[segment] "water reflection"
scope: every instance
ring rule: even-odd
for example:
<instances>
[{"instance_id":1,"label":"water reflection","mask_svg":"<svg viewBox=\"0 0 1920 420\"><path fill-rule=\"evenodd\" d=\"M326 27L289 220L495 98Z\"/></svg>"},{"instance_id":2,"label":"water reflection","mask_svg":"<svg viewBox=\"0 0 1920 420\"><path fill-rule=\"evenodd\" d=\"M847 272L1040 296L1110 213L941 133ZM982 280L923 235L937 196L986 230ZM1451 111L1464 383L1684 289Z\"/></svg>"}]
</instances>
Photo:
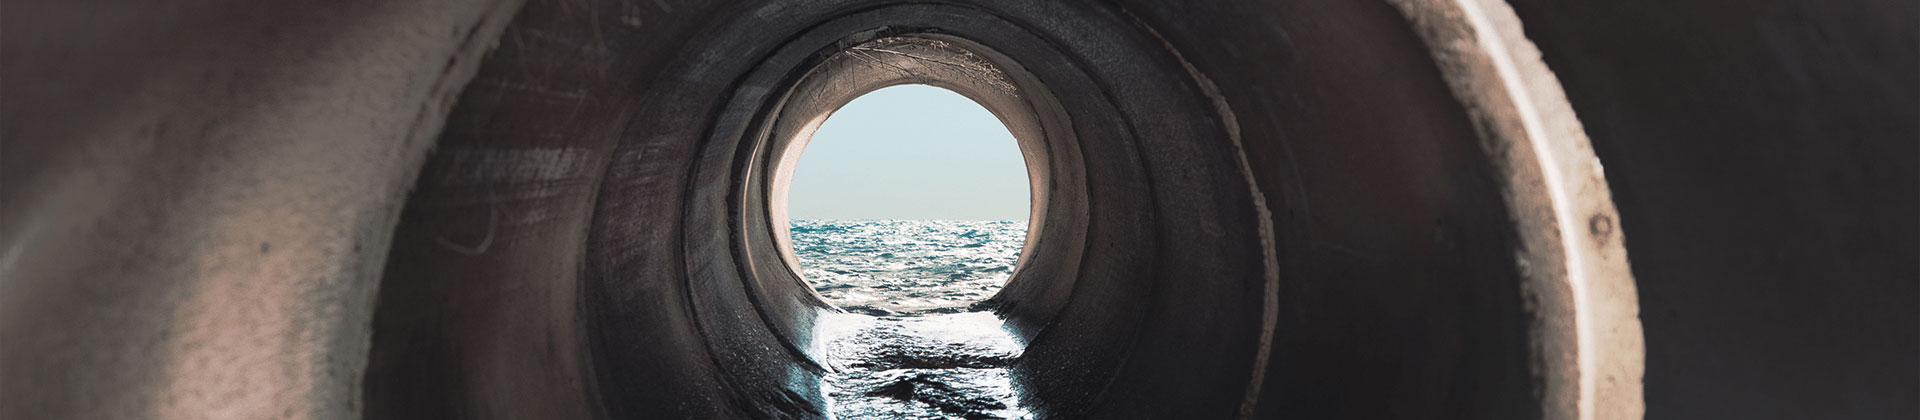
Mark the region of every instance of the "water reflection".
<instances>
[{"instance_id":1,"label":"water reflection","mask_svg":"<svg viewBox=\"0 0 1920 420\"><path fill-rule=\"evenodd\" d=\"M822 387L831 407L831 416L841 419L949 419L1016 419L1028 417L1029 412L1019 407L1017 390L1009 372L1010 364L1020 355L1021 347L996 316L987 311L914 317L875 317L861 314L831 313L822 316L816 329L830 369Z\"/></svg>"},{"instance_id":2,"label":"water reflection","mask_svg":"<svg viewBox=\"0 0 1920 420\"><path fill-rule=\"evenodd\" d=\"M830 370L821 387L830 405L830 416L842 419L1018 419L1030 414L1021 408L1009 367L1024 348L997 317L987 312L965 312L969 306L996 293L1017 259L1025 237L1025 221L849 220L795 220L790 229L796 253L805 271L804 276L826 299L849 312L828 311L816 320L813 354L823 356Z\"/></svg>"}]
</instances>

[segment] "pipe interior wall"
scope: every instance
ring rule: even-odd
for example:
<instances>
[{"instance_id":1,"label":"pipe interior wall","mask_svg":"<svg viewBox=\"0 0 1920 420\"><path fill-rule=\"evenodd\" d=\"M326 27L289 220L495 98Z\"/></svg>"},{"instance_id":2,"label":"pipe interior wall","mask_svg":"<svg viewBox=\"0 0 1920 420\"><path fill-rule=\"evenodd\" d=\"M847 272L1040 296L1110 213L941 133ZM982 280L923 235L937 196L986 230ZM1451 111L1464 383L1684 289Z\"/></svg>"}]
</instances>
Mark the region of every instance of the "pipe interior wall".
<instances>
[{"instance_id":1,"label":"pipe interior wall","mask_svg":"<svg viewBox=\"0 0 1920 420\"><path fill-rule=\"evenodd\" d=\"M1054 418L1639 418L1642 395L1588 399L1597 385L1641 381L1641 366L1595 372L1591 359L1639 361L1640 347L1593 344L1596 329L1645 338L1645 418L1916 418L1920 374L1918 167L1920 43L1912 2L1630 1L1602 5L1510 0L1521 27L1482 25L1452 11L1507 3L1490 0L1086 1L876 0L680 1L309 2L16 0L0 14L0 418L822 418L826 412L809 328L824 305L784 265L776 212L782 111L819 112L848 97L793 91L837 52L887 35L949 40L1008 70L1018 101L972 92L1004 119L1030 118L1020 141L1036 175L1036 231L1018 274L990 303L1029 346L1014 368L1036 412ZM1538 151L1499 137L1516 119L1483 113L1461 84L1511 76L1462 64L1489 57L1486 45L1445 44L1434 27L1529 38L1585 129ZM1604 237L1629 257L1636 294L1589 301L1535 281L1573 271L1580 247L1535 246L1593 239L1553 218L1566 205L1528 183L1564 149L1597 156L1595 197L1619 211ZM1641 311L1609 325L1580 317L1597 308ZM859 83L896 83L856 72Z\"/></svg>"},{"instance_id":2,"label":"pipe interior wall","mask_svg":"<svg viewBox=\"0 0 1920 420\"><path fill-rule=\"evenodd\" d=\"M1511 1L1552 69L1565 81L1567 95L1584 122L1615 195L1639 287L1647 347L1647 419L1726 418L1912 418L1920 413L1920 322L1915 309L1920 290L1920 218L1920 158L1920 76L1920 7L1913 2L1881 1L1814 3L1787 1L1616 2L1605 6L1530 0Z\"/></svg>"}]
</instances>

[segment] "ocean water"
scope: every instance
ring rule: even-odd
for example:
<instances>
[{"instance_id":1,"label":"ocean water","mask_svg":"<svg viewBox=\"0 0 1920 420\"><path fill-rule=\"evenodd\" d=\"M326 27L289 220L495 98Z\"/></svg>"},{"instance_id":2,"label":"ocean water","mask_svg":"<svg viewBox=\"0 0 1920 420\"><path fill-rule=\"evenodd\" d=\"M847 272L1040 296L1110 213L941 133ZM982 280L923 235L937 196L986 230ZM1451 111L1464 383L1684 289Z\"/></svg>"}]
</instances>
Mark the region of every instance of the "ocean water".
<instances>
[{"instance_id":1,"label":"ocean water","mask_svg":"<svg viewBox=\"0 0 1920 420\"><path fill-rule=\"evenodd\" d=\"M826 314L817 320L814 342L823 346L829 371L820 386L830 404L829 415L839 419L1020 419L1029 415L1019 404L1020 393L1008 369L1024 348L993 313L971 310L971 305L992 296L1004 284L1024 241L1026 221L832 220L799 220L792 223L790 233L806 279L831 303L848 311Z\"/></svg>"},{"instance_id":2,"label":"ocean water","mask_svg":"<svg viewBox=\"0 0 1920 420\"><path fill-rule=\"evenodd\" d=\"M1027 221L865 220L795 220L789 225L793 246L807 281L827 300L846 311L878 316L917 315L966 312L970 305L992 296L1004 284L1017 260L1026 235Z\"/></svg>"}]
</instances>

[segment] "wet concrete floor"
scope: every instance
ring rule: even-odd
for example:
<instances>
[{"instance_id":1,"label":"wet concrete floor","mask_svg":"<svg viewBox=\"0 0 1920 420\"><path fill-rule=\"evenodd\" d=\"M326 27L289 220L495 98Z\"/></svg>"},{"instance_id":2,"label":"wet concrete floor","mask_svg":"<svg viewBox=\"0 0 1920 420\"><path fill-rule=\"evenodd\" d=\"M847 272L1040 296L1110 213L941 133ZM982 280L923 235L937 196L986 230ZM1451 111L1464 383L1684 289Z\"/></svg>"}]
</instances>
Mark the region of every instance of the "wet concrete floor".
<instances>
[{"instance_id":1,"label":"wet concrete floor","mask_svg":"<svg viewBox=\"0 0 1920 420\"><path fill-rule=\"evenodd\" d=\"M1018 406L1018 393L1008 368L1023 347L1002 326L1001 320L986 311L914 317L879 317L849 313L832 313L822 318L819 330L832 371L821 386L830 402L832 417L840 419L1027 419L1028 413Z\"/></svg>"}]
</instances>

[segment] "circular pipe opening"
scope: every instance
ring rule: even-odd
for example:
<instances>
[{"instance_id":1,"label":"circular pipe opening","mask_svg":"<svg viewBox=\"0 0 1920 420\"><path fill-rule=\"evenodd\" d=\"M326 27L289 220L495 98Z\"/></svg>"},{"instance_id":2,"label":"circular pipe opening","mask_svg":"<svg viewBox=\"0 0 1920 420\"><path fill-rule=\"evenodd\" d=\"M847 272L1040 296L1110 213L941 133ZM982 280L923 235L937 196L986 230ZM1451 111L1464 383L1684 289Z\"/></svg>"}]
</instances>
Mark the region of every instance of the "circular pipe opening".
<instances>
[{"instance_id":1,"label":"circular pipe opening","mask_svg":"<svg viewBox=\"0 0 1920 420\"><path fill-rule=\"evenodd\" d=\"M747 179L771 178L764 209L744 208L745 212L764 211L782 260L795 277L801 275L788 230L787 203L795 169L811 137L834 112L860 96L891 86L917 84L933 86L959 94L991 112L1012 135L1020 151L1029 184L1028 228L1017 263L1008 277L1007 285L1020 281L1022 268L1032 261L1037 243L1044 237L1049 220L1049 208L1056 189L1075 189L1075 185L1053 183L1055 169L1048 142L1069 143L1073 141L1062 112L1033 77L1013 73L989 57L998 55L956 38L923 33L879 38L847 46L812 67L776 108L771 130L766 135L769 164L748 164L752 168L764 168L765 174L748 174ZM1052 110L1056 115L1051 133L1036 109ZM1068 196L1083 196L1085 192L1065 191ZM1073 170L1071 161L1058 170Z\"/></svg>"},{"instance_id":2,"label":"circular pipe opening","mask_svg":"<svg viewBox=\"0 0 1920 420\"><path fill-rule=\"evenodd\" d=\"M789 263L825 299L840 309L882 316L962 312L999 291L1017 265L1027 239L1035 182L1028 176L1030 168L1003 120L973 100L941 87L909 84L883 88L861 96L834 110L811 136L792 142L801 155L790 167L773 168L777 174L793 174L776 180L768 209ZM870 47L841 54L895 54L932 60L911 52ZM795 218L781 222L781 210Z\"/></svg>"}]
</instances>

